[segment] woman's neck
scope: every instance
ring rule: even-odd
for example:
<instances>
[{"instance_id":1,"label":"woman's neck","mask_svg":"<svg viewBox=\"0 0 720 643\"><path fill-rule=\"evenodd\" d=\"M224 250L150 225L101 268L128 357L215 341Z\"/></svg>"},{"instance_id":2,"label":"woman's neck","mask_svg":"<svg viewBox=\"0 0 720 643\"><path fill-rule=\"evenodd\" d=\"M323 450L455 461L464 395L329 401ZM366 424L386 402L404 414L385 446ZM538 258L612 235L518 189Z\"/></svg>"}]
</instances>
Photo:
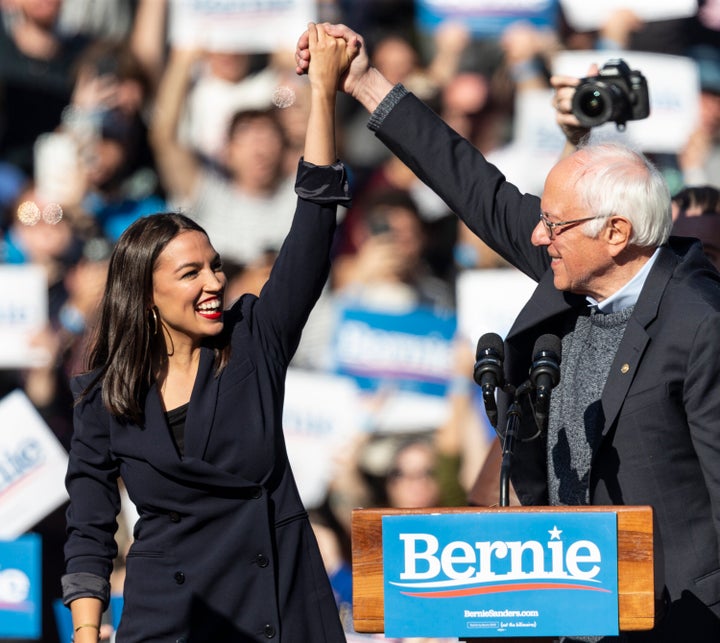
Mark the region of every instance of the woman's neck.
<instances>
[{"instance_id":1,"label":"woman's neck","mask_svg":"<svg viewBox=\"0 0 720 643\"><path fill-rule=\"evenodd\" d=\"M159 394L166 410L172 409L187 403L190 399L198 371L200 358L200 347L190 350L184 350L177 346L175 351L168 356L158 375L157 381Z\"/></svg>"}]
</instances>

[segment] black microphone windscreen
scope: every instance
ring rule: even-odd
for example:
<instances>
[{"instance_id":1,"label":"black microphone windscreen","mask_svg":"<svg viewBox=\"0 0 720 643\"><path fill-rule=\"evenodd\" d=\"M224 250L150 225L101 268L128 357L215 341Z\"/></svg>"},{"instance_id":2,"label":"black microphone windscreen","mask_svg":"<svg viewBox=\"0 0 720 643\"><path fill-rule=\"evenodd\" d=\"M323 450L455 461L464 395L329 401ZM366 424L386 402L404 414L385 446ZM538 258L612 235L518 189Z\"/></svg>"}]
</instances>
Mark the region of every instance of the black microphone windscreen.
<instances>
[{"instance_id":1,"label":"black microphone windscreen","mask_svg":"<svg viewBox=\"0 0 720 643\"><path fill-rule=\"evenodd\" d=\"M534 357L540 353L550 352L554 352L560 362L561 354L561 341L558 336L551 334L545 334L538 338L535 343L533 353Z\"/></svg>"},{"instance_id":2,"label":"black microphone windscreen","mask_svg":"<svg viewBox=\"0 0 720 643\"><path fill-rule=\"evenodd\" d=\"M487 333L482 335L478 341L476 352L476 359L480 359L485 352L490 351L494 351L499 356L500 360L504 360L504 344L502 339L497 333Z\"/></svg>"}]
</instances>

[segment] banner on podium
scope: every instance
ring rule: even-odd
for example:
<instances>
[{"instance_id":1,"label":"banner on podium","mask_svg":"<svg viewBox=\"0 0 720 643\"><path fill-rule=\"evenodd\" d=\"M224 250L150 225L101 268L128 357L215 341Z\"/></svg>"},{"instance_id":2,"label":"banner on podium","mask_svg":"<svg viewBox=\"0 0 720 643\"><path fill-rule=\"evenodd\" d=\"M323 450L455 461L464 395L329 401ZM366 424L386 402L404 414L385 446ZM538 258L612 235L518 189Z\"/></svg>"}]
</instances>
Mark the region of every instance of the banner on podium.
<instances>
[{"instance_id":1,"label":"banner on podium","mask_svg":"<svg viewBox=\"0 0 720 643\"><path fill-rule=\"evenodd\" d=\"M455 637L465 638L617 635L619 631L617 517L613 512L600 512L500 514L429 514L382 516L385 635L391 637Z\"/></svg>"}]
</instances>

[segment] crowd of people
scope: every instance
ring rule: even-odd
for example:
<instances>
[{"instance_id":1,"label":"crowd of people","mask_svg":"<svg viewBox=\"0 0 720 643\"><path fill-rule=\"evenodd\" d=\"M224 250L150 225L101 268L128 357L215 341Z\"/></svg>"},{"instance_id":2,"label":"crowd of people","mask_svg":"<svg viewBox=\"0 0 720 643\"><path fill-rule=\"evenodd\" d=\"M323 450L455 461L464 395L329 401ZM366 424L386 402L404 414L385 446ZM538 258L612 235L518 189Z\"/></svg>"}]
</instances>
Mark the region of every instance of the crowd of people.
<instances>
[{"instance_id":1,"label":"crowd of people","mask_svg":"<svg viewBox=\"0 0 720 643\"><path fill-rule=\"evenodd\" d=\"M444 417L393 425L369 410L352 441L334 456L332 478L321 501L300 507L281 433L282 396L287 368L333 373L337 319L347 310L394 315L426 310L441 321L459 314L459 279L476 270L520 271L542 285L533 298L537 310L507 337L516 361L507 367L521 379L536 335L550 327L563 337L563 375L551 413L545 452L536 440L521 445L513 480L513 502L525 504L654 504L665 543L665 628L652 641L715 640L718 628L703 606L717 609L718 591L698 585L699 607L685 596L697 578L717 572L720 529L712 521L720 444L714 401L717 279L688 242L671 246L684 262L675 279L664 250L670 234L697 238L717 268L720 252L720 2L701 0L695 15L647 21L628 9L613 11L595 31L576 30L559 1L551 28L516 21L495 37L479 36L467 25L450 20L424 30L414 0L321 0L287 47L258 52L205 48L170 38L174 0L0 0L0 265L42 266L48 285L48 325L31 340L51 357L43 364L0 369L0 399L19 387L71 455L68 482L71 500L30 529L43 537L43 642L61 643L54 607L61 600L71 607L76 641L114 637L100 617L111 596L127 588L124 640L160 639L182 630L189 640L385 640L353 632L349 532L351 509L360 506L424 507L498 503L498 445L473 376L476 337L454 336L442 394ZM613 144L594 152L592 132L577 123L570 104L576 80L552 74L556 54L576 50L614 51L624 50L678 55L695 63L698 73L697 124L683 148L628 157ZM518 96L540 90L553 97L557 129L565 138L540 200L514 191L483 159L502 165L514 148ZM566 187L588 168L621 163L625 178L651 173L636 214L663 217L648 202L665 198L673 217L638 239L641 222L605 213L590 182L571 198ZM597 409L620 350L646 351L638 330L644 324L650 338L646 356L634 364L637 406ZM163 608L170 592L205 593L189 624ZM264 521L270 511L272 527L204 552L202 544ZM171 281L173 263L190 255L198 293ZM127 556L136 539L159 551L173 542L178 559L167 563L147 550ZM202 323L189 322L182 305L202 299ZM367 408L380 408L387 390L362 390ZM616 179L602 186L630 202L631 186ZM649 283L660 293L669 284L651 312L642 293ZM684 489L665 489L679 460ZM319 589L309 584L322 564L331 583ZM651 435L647 425L653 412L669 434ZM229 587L211 570L234 569ZM303 512L307 510L320 550L311 542ZM212 440L201 442L202 423L214 426ZM232 548L244 548L253 561L239 563ZM303 29L315 20L339 26ZM683 544L693 531L692 558ZM662 392L651 381L665 372ZM630 281L632 293L613 296Z\"/></svg>"}]
</instances>

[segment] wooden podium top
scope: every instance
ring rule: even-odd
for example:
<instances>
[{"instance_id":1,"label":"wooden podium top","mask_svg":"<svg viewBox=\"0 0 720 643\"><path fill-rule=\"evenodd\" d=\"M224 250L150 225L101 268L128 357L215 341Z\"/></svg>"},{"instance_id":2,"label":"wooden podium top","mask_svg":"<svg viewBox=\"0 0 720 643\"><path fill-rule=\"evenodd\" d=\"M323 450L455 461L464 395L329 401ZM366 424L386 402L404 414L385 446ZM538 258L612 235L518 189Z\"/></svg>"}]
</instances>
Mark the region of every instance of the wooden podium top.
<instances>
[{"instance_id":1,"label":"wooden podium top","mask_svg":"<svg viewBox=\"0 0 720 643\"><path fill-rule=\"evenodd\" d=\"M653 628L655 621L655 605L652 508L644 506L583 506L579 507L500 507L496 508L470 507L440 508L409 510L387 508L357 509L353 511L351 531L352 545L353 599L353 619L356 632L379 633L384 631L384 604L382 538L382 516L433 513L485 513L514 512L518 513L539 512L612 512L617 514L618 542L618 567L619 627L621 631L648 630Z\"/></svg>"}]
</instances>

